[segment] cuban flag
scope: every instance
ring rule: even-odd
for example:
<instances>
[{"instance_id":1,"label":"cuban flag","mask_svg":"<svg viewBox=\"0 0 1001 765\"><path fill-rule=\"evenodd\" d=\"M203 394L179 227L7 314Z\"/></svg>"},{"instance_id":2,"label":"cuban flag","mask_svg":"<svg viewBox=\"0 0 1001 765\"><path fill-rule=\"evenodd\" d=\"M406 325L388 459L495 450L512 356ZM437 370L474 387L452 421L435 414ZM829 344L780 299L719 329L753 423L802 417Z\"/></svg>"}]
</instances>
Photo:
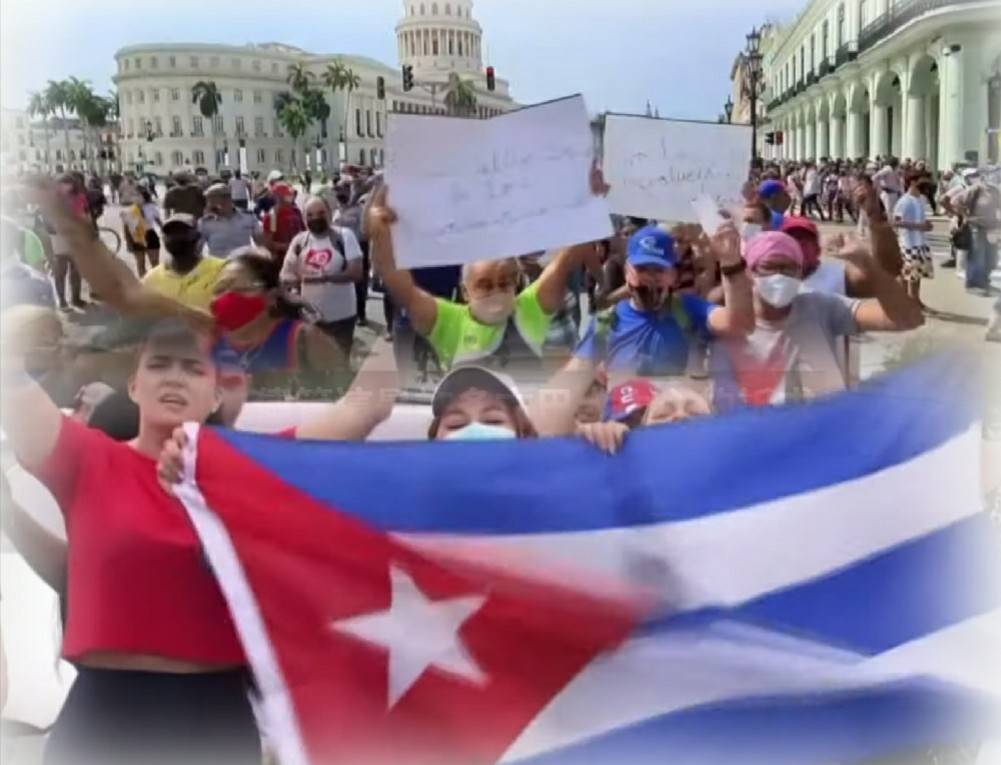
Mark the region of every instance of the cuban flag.
<instances>
[{"instance_id":1,"label":"cuban flag","mask_svg":"<svg viewBox=\"0 0 1001 765\"><path fill-rule=\"evenodd\" d=\"M631 433L623 451L611 458L578 439L486 443L372 444L307 443L192 427L183 483L178 489L227 600L258 684L267 733L284 765L548 763L695 765L847 763L895 752L982 741L998 725L1001 626L998 531L983 512L979 475L980 435L971 369L948 358L929 361L847 393L805 405L760 409Z\"/></svg>"}]
</instances>

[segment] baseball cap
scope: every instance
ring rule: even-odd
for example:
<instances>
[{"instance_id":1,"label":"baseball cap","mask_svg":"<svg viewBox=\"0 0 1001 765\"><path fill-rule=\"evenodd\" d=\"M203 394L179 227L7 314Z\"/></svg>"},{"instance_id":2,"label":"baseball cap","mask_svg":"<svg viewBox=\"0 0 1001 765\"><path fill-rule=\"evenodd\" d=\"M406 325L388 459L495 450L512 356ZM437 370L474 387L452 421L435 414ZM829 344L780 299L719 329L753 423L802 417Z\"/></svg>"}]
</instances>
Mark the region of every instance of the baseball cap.
<instances>
[{"instance_id":1,"label":"baseball cap","mask_svg":"<svg viewBox=\"0 0 1001 765\"><path fill-rule=\"evenodd\" d=\"M605 404L604 417L605 421L624 421L634 413L649 406L659 393L658 388L648 380L642 379L633 379L615 386L609 393Z\"/></svg>"},{"instance_id":2,"label":"baseball cap","mask_svg":"<svg viewBox=\"0 0 1001 765\"><path fill-rule=\"evenodd\" d=\"M768 199L785 191L785 185L780 181L772 179L762 182L758 187L757 194L762 199Z\"/></svg>"},{"instance_id":3,"label":"baseball cap","mask_svg":"<svg viewBox=\"0 0 1001 765\"><path fill-rule=\"evenodd\" d=\"M967 168L961 171L961 176L965 179L973 178L974 177L978 177L980 174L979 170L975 168Z\"/></svg>"},{"instance_id":4,"label":"baseball cap","mask_svg":"<svg viewBox=\"0 0 1001 765\"><path fill-rule=\"evenodd\" d=\"M272 190L275 195L280 196L287 196L291 197L293 192L291 186L283 181L275 184Z\"/></svg>"},{"instance_id":5,"label":"baseball cap","mask_svg":"<svg viewBox=\"0 0 1001 765\"><path fill-rule=\"evenodd\" d=\"M273 170L268 173L267 182L270 183L283 180L284 176L282 172L278 170Z\"/></svg>"},{"instance_id":6,"label":"baseball cap","mask_svg":"<svg viewBox=\"0 0 1001 765\"><path fill-rule=\"evenodd\" d=\"M176 224L180 224L193 229L197 227L197 222L194 216L188 213L178 212L173 214L165 220L162 226L164 230L169 226Z\"/></svg>"},{"instance_id":7,"label":"baseball cap","mask_svg":"<svg viewBox=\"0 0 1001 765\"><path fill-rule=\"evenodd\" d=\"M432 412L435 417L441 416L450 402L467 390L474 388L493 393L513 403L525 412L525 404L513 379L508 376L477 365L465 365L454 368L441 380L434 393L432 400Z\"/></svg>"},{"instance_id":8,"label":"baseball cap","mask_svg":"<svg viewBox=\"0 0 1001 765\"><path fill-rule=\"evenodd\" d=\"M205 194L206 197L211 196L230 196L231 194L230 190L227 184L219 182L221 183L215 183L211 185L206 189Z\"/></svg>"},{"instance_id":9,"label":"baseball cap","mask_svg":"<svg viewBox=\"0 0 1001 765\"><path fill-rule=\"evenodd\" d=\"M640 229L630 237L627 249L627 260L630 265L637 267L647 265L652 265L664 268L670 268L675 266L677 262L674 246L674 238L659 226L649 225Z\"/></svg>"}]
</instances>

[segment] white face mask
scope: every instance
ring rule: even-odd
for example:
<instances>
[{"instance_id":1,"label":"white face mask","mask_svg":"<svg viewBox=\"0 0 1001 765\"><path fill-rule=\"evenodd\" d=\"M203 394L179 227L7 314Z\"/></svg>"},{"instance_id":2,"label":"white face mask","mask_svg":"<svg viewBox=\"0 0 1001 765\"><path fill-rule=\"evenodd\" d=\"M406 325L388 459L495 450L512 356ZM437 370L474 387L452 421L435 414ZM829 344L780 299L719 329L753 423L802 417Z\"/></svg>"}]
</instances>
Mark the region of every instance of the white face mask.
<instances>
[{"instance_id":1,"label":"white face mask","mask_svg":"<svg viewBox=\"0 0 1001 765\"><path fill-rule=\"evenodd\" d=\"M760 224L754 223L743 223L741 230L741 237L744 243L750 242L754 238L763 232L763 228Z\"/></svg>"},{"instance_id":2,"label":"white face mask","mask_svg":"<svg viewBox=\"0 0 1001 765\"><path fill-rule=\"evenodd\" d=\"M485 297L472 299L469 305L473 317L483 324L494 325L503 323L513 314L514 308L515 295L513 291L495 292Z\"/></svg>"},{"instance_id":3,"label":"white face mask","mask_svg":"<svg viewBox=\"0 0 1001 765\"><path fill-rule=\"evenodd\" d=\"M802 283L799 279L782 274L774 274L767 276L757 276L754 280L757 293L764 302L776 308L784 308L791 304L801 290Z\"/></svg>"},{"instance_id":4,"label":"white face mask","mask_svg":"<svg viewBox=\"0 0 1001 765\"><path fill-rule=\"evenodd\" d=\"M514 431L502 426L476 422L472 422L464 427L449 434L444 439L449 440L481 441L486 440L509 440L514 439L518 436Z\"/></svg>"}]
</instances>

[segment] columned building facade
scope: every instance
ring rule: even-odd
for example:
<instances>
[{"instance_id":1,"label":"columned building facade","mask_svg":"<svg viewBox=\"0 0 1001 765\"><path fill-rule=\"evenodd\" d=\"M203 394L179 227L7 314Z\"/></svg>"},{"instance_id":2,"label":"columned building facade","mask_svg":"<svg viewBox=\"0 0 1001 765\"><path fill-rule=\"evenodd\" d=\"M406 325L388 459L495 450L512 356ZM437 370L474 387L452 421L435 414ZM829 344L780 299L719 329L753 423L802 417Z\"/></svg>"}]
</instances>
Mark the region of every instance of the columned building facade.
<instances>
[{"instance_id":1,"label":"columned building facade","mask_svg":"<svg viewBox=\"0 0 1001 765\"><path fill-rule=\"evenodd\" d=\"M1001 124L1001 0L813 0L796 21L780 32L764 59L770 129L782 142L763 146L763 156L780 159L860 158L890 155L924 161L942 170L961 162L998 162L998 129Z\"/></svg>"},{"instance_id":2,"label":"columned building facade","mask_svg":"<svg viewBox=\"0 0 1001 765\"><path fill-rule=\"evenodd\" d=\"M474 86L480 117L486 118L514 108L506 82L498 78L493 92L487 90L481 55L482 29L472 17L471 0L451 0L433 3L407 0L397 31L401 64L413 64L416 87L404 93L400 68L365 57L345 54L316 54L279 43L232 46L197 43L133 45L114 54L121 115L121 157L124 167L163 173L204 166L210 173L223 166L264 172L274 169L334 169L340 162L381 166L386 125L393 113L445 114L444 85L453 70ZM292 88L286 82L290 68L298 64L314 74L313 87L323 90L332 112L326 125L313 125L296 144L286 135L276 115L275 99ZM322 75L329 66L340 61L360 77L360 86L349 93L324 89ZM214 123L203 117L191 91L198 81L214 82L222 98ZM385 80L385 99L378 99L377 78Z\"/></svg>"}]
</instances>

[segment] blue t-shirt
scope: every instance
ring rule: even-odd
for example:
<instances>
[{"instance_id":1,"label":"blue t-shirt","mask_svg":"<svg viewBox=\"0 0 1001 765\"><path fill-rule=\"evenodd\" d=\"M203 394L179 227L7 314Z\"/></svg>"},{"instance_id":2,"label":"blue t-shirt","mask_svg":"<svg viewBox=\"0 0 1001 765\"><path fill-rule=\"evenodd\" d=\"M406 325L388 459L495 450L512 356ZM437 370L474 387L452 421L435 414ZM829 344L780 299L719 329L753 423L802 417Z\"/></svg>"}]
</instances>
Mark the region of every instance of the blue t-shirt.
<instances>
[{"instance_id":1,"label":"blue t-shirt","mask_svg":"<svg viewBox=\"0 0 1001 765\"><path fill-rule=\"evenodd\" d=\"M711 338L707 317L716 306L696 295L683 294L672 298L680 303L657 312L637 311L627 299L618 303L614 309L615 315L603 341L604 353L600 351L596 330L597 319L593 319L576 352L577 357L589 358L598 363L605 360L610 371L630 371L638 375L660 376L682 374L687 370L689 355L689 342L693 334ZM681 326L675 317L680 310L687 318L688 327Z\"/></svg>"}]
</instances>

